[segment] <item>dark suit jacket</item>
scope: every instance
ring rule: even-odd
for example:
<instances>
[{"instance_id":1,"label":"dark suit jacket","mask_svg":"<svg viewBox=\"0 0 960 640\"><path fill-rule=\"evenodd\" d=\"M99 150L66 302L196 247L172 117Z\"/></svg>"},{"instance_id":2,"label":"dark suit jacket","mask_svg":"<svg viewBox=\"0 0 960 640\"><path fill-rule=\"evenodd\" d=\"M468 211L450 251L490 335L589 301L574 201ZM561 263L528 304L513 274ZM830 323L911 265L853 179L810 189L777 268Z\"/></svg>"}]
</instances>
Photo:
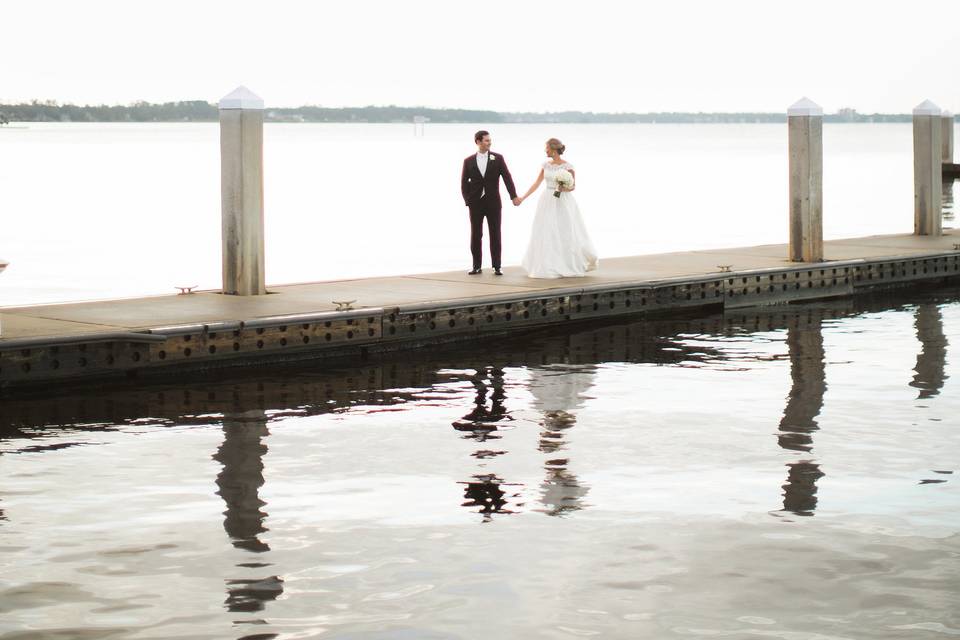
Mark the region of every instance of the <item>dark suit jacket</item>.
<instances>
[{"instance_id":1,"label":"dark suit jacket","mask_svg":"<svg viewBox=\"0 0 960 640\"><path fill-rule=\"evenodd\" d=\"M472 154L464 160L461 179L461 189L466 206L471 207L480 204L481 194L485 193L486 205L498 208L502 206L500 196L499 181L502 175L503 180L511 199L516 198L517 195L512 177L502 156L498 153L490 152L485 174L481 175L476 160L476 154Z\"/></svg>"}]
</instances>

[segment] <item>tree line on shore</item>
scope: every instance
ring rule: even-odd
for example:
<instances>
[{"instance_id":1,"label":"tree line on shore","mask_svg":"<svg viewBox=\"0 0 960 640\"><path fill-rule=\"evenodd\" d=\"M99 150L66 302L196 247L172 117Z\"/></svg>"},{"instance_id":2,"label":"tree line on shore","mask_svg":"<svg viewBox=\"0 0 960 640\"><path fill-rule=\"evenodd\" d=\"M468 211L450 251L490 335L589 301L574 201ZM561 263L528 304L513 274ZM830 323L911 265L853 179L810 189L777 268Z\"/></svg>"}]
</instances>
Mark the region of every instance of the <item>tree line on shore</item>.
<instances>
[{"instance_id":1,"label":"tree line on shore","mask_svg":"<svg viewBox=\"0 0 960 640\"><path fill-rule=\"evenodd\" d=\"M269 122L387 123L412 122L415 117L422 117L433 123L766 123L781 123L787 121L784 113L667 112L649 113L603 113L576 111L545 113L388 106L373 106L336 108L316 106L304 106L295 108L270 108L265 110L265 120ZM213 122L218 120L218 105L202 101L188 101L157 103L138 102L128 105L76 105L34 100L28 103L14 104L0 104L0 124L17 121L24 122ZM852 109L842 109L839 113L823 115L826 122L910 122L911 114L861 114Z\"/></svg>"}]
</instances>

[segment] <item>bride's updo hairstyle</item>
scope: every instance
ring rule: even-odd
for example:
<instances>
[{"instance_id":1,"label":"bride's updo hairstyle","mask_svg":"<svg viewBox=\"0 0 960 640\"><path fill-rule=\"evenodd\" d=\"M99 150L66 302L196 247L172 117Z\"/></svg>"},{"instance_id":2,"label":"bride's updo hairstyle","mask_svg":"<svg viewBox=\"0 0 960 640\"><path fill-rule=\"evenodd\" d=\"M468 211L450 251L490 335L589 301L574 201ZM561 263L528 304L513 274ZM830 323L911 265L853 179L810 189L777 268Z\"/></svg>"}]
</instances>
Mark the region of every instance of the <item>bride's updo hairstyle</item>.
<instances>
[{"instance_id":1,"label":"bride's updo hairstyle","mask_svg":"<svg viewBox=\"0 0 960 640\"><path fill-rule=\"evenodd\" d=\"M550 149L555 151L561 155L565 152L565 146L560 140L555 138L551 138L546 142Z\"/></svg>"}]
</instances>

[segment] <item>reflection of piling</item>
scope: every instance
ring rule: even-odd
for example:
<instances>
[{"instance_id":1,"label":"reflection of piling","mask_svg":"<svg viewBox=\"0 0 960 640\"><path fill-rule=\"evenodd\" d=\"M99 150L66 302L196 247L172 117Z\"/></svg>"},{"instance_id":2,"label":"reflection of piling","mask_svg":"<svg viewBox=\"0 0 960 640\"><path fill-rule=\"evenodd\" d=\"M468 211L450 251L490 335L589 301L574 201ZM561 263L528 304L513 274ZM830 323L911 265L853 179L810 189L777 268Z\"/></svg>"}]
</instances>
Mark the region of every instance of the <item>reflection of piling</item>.
<instances>
[{"instance_id":1,"label":"reflection of piling","mask_svg":"<svg viewBox=\"0 0 960 640\"><path fill-rule=\"evenodd\" d=\"M413 116L414 132L414 137L422 137L425 133L425 123L429 122L430 118L423 116Z\"/></svg>"},{"instance_id":2,"label":"reflection of piling","mask_svg":"<svg viewBox=\"0 0 960 640\"><path fill-rule=\"evenodd\" d=\"M267 602L275 600L283 593L283 580L277 576L270 576L262 579L240 579L227 581L228 595L225 604L228 611L235 612L243 612L250 613L264 610ZM244 636L248 638L271 638L276 636Z\"/></svg>"},{"instance_id":3,"label":"reflection of piling","mask_svg":"<svg viewBox=\"0 0 960 640\"><path fill-rule=\"evenodd\" d=\"M822 324L818 318L804 323L804 327L792 326L788 330L786 339L791 367L790 372L792 384L779 429L781 433L778 440L782 448L798 451L809 451L812 447L812 433L819 429L817 418L821 410L826 389Z\"/></svg>"},{"instance_id":4,"label":"reflection of piling","mask_svg":"<svg viewBox=\"0 0 960 640\"><path fill-rule=\"evenodd\" d=\"M943 327L943 321L939 307L935 304L923 304L917 307L915 314L915 325L917 337L921 344L921 348L914 371L915 375L909 386L919 389L918 399L926 399L938 395L947 377L945 373L946 361L946 350L948 343Z\"/></svg>"},{"instance_id":5,"label":"reflection of piling","mask_svg":"<svg viewBox=\"0 0 960 640\"><path fill-rule=\"evenodd\" d=\"M817 505L817 480L825 475L819 468L818 464L806 461L789 464L787 483L783 485L784 492L783 497L783 509L797 515L813 515Z\"/></svg>"},{"instance_id":6,"label":"reflection of piling","mask_svg":"<svg viewBox=\"0 0 960 640\"><path fill-rule=\"evenodd\" d=\"M941 111L937 105L927 99L913 110L913 134L915 201L914 235L938 236L942 235L942 186Z\"/></svg>"},{"instance_id":7,"label":"reflection of piling","mask_svg":"<svg viewBox=\"0 0 960 640\"><path fill-rule=\"evenodd\" d=\"M813 446L813 435L819 428L816 418L822 409L824 395L826 390L822 320L818 317L807 319L798 319L788 328L787 339L788 352L791 365L791 387L779 428L778 443L782 448L793 451L810 452ZM808 459L787 464L788 476L783 488L783 509L799 515L812 515L817 503L817 479L823 476L818 464Z\"/></svg>"},{"instance_id":8,"label":"reflection of piling","mask_svg":"<svg viewBox=\"0 0 960 640\"><path fill-rule=\"evenodd\" d=\"M240 87L220 101L222 231L222 263L223 293L241 295L265 295L263 193L263 100L244 87Z\"/></svg>"},{"instance_id":9,"label":"reflection of piling","mask_svg":"<svg viewBox=\"0 0 960 640\"><path fill-rule=\"evenodd\" d=\"M789 260L801 262L818 262L823 260L822 210L822 108L807 98L803 98L788 109L790 224Z\"/></svg>"},{"instance_id":10,"label":"reflection of piling","mask_svg":"<svg viewBox=\"0 0 960 640\"><path fill-rule=\"evenodd\" d=\"M258 538L267 530L262 522L267 514L261 510L266 503L259 498L259 489L264 484L263 469L263 457L268 451L262 440L269 435L265 410L254 410L225 412L223 420L224 440L213 458L224 465L216 480L219 494L226 504L224 528L235 548L256 553L262 553L270 550L269 546ZM275 575L265 577L226 580L227 596L224 605L231 612L255 612L263 610L267 602L274 600L283 593L283 579Z\"/></svg>"},{"instance_id":11,"label":"reflection of piling","mask_svg":"<svg viewBox=\"0 0 960 640\"><path fill-rule=\"evenodd\" d=\"M224 465L216 480L220 495L226 504L224 528L235 547L255 552L269 551L269 546L257 537L267 530L262 523L266 515L260 508L266 504L259 498L259 489L264 484L262 459L268 448L261 442L268 434L265 411L257 410L228 414L223 419L224 441L213 458Z\"/></svg>"}]
</instances>

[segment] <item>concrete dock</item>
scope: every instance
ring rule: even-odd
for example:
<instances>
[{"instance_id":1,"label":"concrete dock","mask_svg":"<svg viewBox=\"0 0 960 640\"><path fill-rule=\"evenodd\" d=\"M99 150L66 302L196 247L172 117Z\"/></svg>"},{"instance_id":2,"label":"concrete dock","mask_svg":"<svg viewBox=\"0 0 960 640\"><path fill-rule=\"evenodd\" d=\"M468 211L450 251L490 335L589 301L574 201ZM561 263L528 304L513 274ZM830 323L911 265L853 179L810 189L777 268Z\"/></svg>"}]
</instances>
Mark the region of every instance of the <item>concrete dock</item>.
<instances>
[{"instance_id":1,"label":"concrete dock","mask_svg":"<svg viewBox=\"0 0 960 640\"><path fill-rule=\"evenodd\" d=\"M624 315L668 316L683 312L737 308L852 295L860 291L898 287L960 277L960 231L946 228L942 236L886 235L824 242L824 262L802 263L787 261L787 245L770 245L605 259L600 270L580 279L529 280L518 267L507 268L501 278L486 270L481 276L467 276L465 271L269 286L270 295L236 296L210 291L129 299L0 308L0 388L8 392L20 387L40 387L61 381L175 374L179 371L333 356L364 357L371 351L407 348L529 328ZM334 301L355 300L352 310L338 311Z\"/></svg>"}]
</instances>

